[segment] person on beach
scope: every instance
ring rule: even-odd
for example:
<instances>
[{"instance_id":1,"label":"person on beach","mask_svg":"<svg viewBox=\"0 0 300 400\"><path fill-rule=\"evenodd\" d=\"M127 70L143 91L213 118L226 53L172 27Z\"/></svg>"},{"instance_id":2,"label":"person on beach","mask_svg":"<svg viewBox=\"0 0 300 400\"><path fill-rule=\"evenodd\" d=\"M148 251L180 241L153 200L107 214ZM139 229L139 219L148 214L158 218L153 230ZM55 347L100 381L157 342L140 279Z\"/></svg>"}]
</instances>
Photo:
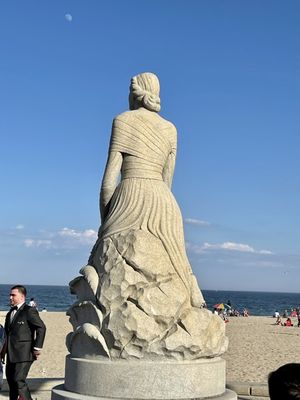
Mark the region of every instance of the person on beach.
<instances>
[{"instance_id":1,"label":"person on beach","mask_svg":"<svg viewBox=\"0 0 300 400\"><path fill-rule=\"evenodd\" d=\"M249 316L249 312L245 307L243 310L243 315L244 317L248 317Z\"/></svg>"},{"instance_id":2,"label":"person on beach","mask_svg":"<svg viewBox=\"0 0 300 400\"><path fill-rule=\"evenodd\" d=\"M300 400L300 364L296 363L289 363L291 364L286 364L277 369L277 370L270 373L268 379L269 392L270 400Z\"/></svg>"},{"instance_id":3,"label":"person on beach","mask_svg":"<svg viewBox=\"0 0 300 400\"><path fill-rule=\"evenodd\" d=\"M293 317L297 317L297 313L296 309L292 309L291 311L291 315L289 316Z\"/></svg>"},{"instance_id":4,"label":"person on beach","mask_svg":"<svg viewBox=\"0 0 300 400\"><path fill-rule=\"evenodd\" d=\"M282 325L281 317L279 315L276 320L275 325Z\"/></svg>"},{"instance_id":5,"label":"person on beach","mask_svg":"<svg viewBox=\"0 0 300 400\"><path fill-rule=\"evenodd\" d=\"M9 396L10 400L32 400L31 395L26 380L28 373L33 361L37 359L40 354L43 346L46 330L44 323L40 318L37 309L26 304L26 288L21 285L16 285L11 288L10 293L10 300L11 308L6 317L5 322L6 344L1 354L2 360L6 354L6 376L9 387Z\"/></svg>"},{"instance_id":6,"label":"person on beach","mask_svg":"<svg viewBox=\"0 0 300 400\"><path fill-rule=\"evenodd\" d=\"M293 326L293 324L291 320L292 319L288 317L285 323L284 322L284 326Z\"/></svg>"},{"instance_id":7,"label":"person on beach","mask_svg":"<svg viewBox=\"0 0 300 400\"><path fill-rule=\"evenodd\" d=\"M35 300L33 299L35 298L31 298L28 304L29 306L37 308L37 304Z\"/></svg>"}]
</instances>

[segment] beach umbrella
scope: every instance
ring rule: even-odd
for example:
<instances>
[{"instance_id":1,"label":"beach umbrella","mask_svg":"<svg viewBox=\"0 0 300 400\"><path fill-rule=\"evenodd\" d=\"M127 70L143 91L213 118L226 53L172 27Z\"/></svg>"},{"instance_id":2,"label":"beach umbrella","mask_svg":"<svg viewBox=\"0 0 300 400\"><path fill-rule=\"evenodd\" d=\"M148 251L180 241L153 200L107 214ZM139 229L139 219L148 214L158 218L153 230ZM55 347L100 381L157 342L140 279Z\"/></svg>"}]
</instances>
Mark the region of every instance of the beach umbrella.
<instances>
[{"instance_id":1,"label":"beach umbrella","mask_svg":"<svg viewBox=\"0 0 300 400\"><path fill-rule=\"evenodd\" d=\"M221 310L225 309L225 307L223 303L219 303L217 304L216 305L215 303L214 308L219 309L223 309Z\"/></svg>"}]
</instances>

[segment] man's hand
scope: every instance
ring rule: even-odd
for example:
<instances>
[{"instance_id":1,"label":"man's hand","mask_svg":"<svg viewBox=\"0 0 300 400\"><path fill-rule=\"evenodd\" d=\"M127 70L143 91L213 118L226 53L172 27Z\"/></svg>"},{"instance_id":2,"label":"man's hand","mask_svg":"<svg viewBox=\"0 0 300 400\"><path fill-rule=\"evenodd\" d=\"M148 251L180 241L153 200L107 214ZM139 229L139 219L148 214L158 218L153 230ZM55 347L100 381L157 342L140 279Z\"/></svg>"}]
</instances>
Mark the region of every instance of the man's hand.
<instances>
[{"instance_id":1,"label":"man's hand","mask_svg":"<svg viewBox=\"0 0 300 400\"><path fill-rule=\"evenodd\" d=\"M1 352L0 358L3 365L5 363L6 347L6 343L5 343Z\"/></svg>"},{"instance_id":2,"label":"man's hand","mask_svg":"<svg viewBox=\"0 0 300 400\"><path fill-rule=\"evenodd\" d=\"M41 352L42 351L34 349L33 352L34 358L36 359L40 356Z\"/></svg>"}]
</instances>

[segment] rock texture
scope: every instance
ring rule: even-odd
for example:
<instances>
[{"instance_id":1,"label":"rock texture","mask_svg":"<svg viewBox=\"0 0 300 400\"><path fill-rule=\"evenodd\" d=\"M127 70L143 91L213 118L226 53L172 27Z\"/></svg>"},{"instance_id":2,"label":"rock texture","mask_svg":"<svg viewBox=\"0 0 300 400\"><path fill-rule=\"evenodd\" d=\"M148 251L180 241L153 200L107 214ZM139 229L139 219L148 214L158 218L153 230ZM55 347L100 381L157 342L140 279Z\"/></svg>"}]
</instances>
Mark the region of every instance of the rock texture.
<instances>
[{"instance_id":1,"label":"rock texture","mask_svg":"<svg viewBox=\"0 0 300 400\"><path fill-rule=\"evenodd\" d=\"M97 262L95 266L86 266L81 271L84 276L76 278L70 283L72 292L80 299L68 312L75 332L68 336L67 341L70 353L76 357L124 359L146 359L153 360L161 358L180 360L189 360L220 355L226 350L227 342L224 331L225 324L220 317L203 308L192 307L183 283L173 270L172 265L160 241L148 233L141 230L132 230L120 233L101 241L96 253ZM153 257L149 257L149 247L153 252Z\"/></svg>"}]
</instances>

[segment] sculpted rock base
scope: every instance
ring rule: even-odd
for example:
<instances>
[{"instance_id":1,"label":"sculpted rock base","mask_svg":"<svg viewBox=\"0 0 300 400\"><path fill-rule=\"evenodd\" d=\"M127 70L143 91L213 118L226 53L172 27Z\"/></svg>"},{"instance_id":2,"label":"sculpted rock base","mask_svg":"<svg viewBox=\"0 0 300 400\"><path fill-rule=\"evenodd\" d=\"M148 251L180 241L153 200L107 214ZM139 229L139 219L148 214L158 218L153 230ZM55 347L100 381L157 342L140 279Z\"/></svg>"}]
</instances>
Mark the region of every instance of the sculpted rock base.
<instances>
[{"instance_id":1,"label":"sculpted rock base","mask_svg":"<svg viewBox=\"0 0 300 400\"><path fill-rule=\"evenodd\" d=\"M203 357L213 357L224 353L227 347L227 339L225 335L225 326L220 317L203 308L195 307L191 304L190 297L183 282L173 269L170 261L160 241L152 235L141 230L130 230L102 240L95 248L93 266L88 265L81 270L83 276L74 279L71 283L72 292L77 295L78 300L68 311L74 332L68 335L67 340L68 349L73 357L121 359L135 360L140 359L151 361L160 359L185 360L194 360ZM195 277L191 274L191 286ZM148 252L149 245L152 250L150 256Z\"/></svg>"},{"instance_id":2,"label":"sculpted rock base","mask_svg":"<svg viewBox=\"0 0 300 400\"><path fill-rule=\"evenodd\" d=\"M121 359L135 360L140 359L147 361L166 359L182 361L217 356L225 352L227 348L227 339L225 335L225 325L221 318L206 309L193 306L185 284L175 272L160 240L143 230L130 230L101 240L94 248L93 266L89 265L80 270L83 276L74 279L71 283L72 292L77 295L78 300L68 311L74 332L68 335L67 340L68 349L73 357ZM197 288L193 281L195 277L191 274L191 287Z\"/></svg>"},{"instance_id":3,"label":"sculpted rock base","mask_svg":"<svg viewBox=\"0 0 300 400\"><path fill-rule=\"evenodd\" d=\"M206 398L224 400L237 400L236 396L233 392L225 390L225 361L218 357L211 359L203 359L195 361L169 362L115 361L86 360L67 357L66 362L66 373L64 389L58 387L53 390L52 400L73 399L87 399L93 398L109 399L133 399L146 400L155 399L159 400L170 399L202 399Z\"/></svg>"}]
</instances>

